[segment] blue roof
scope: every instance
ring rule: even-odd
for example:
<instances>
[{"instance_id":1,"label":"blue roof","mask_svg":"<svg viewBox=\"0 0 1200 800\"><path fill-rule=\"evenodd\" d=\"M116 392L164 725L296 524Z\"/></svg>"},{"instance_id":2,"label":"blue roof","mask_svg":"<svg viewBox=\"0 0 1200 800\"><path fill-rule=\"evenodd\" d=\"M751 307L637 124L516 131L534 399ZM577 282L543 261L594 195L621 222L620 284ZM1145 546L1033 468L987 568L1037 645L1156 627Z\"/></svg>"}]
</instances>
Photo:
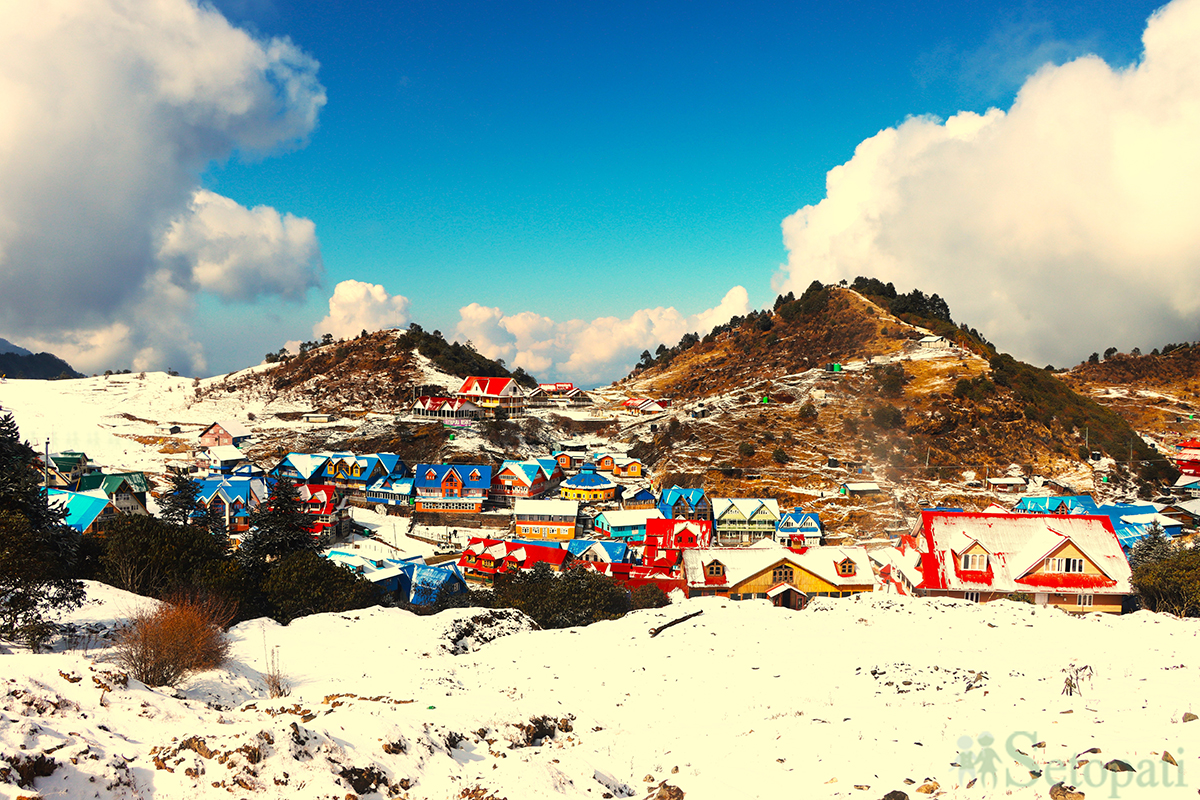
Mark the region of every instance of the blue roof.
<instances>
[{"instance_id":1,"label":"blue roof","mask_svg":"<svg viewBox=\"0 0 1200 800\"><path fill-rule=\"evenodd\" d=\"M1013 511L1032 513L1061 513L1092 514L1096 513L1097 506L1091 496L1085 496L1023 497L1014 507Z\"/></svg>"},{"instance_id":2,"label":"blue roof","mask_svg":"<svg viewBox=\"0 0 1200 800\"><path fill-rule=\"evenodd\" d=\"M633 500L636 501L644 501L648 500L652 501L657 500L653 492L647 488L644 487L639 489L631 495L625 498L626 502Z\"/></svg>"},{"instance_id":3,"label":"blue roof","mask_svg":"<svg viewBox=\"0 0 1200 800\"><path fill-rule=\"evenodd\" d=\"M685 488L677 486L673 486L661 496L658 508L668 520L674 517L674 507L680 499L686 501L690 511L694 511L706 495L702 488Z\"/></svg>"},{"instance_id":4,"label":"blue roof","mask_svg":"<svg viewBox=\"0 0 1200 800\"><path fill-rule=\"evenodd\" d=\"M52 501L56 498L62 498L61 502L65 502L66 512L65 523L78 532L82 533L92 524L110 502L107 497L100 497L57 489L49 489L48 498Z\"/></svg>"},{"instance_id":5,"label":"blue roof","mask_svg":"<svg viewBox=\"0 0 1200 800\"><path fill-rule=\"evenodd\" d=\"M620 563L625 561L628 550L628 546L625 542L577 539L568 540L566 549L575 557L580 557L585 551L594 546L601 548L606 552L610 560L615 563Z\"/></svg>"},{"instance_id":6,"label":"blue roof","mask_svg":"<svg viewBox=\"0 0 1200 800\"><path fill-rule=\"evenodd\" d=\"M447 474L453 471L458 477L465 488L480 488L486 490L491 488L492 467L484 465L462 464L448 465L418 464L414 469L414 485L419 488L440 487ZM472 481L471 474L476 474L477 478ZM433 477L427 477L431 471Z\"/></svg>"},{"instance_id":7,"label":"blue roof","mask_svg":"<svg viewBox=\"0 0 1200 800\"><path fill-rule=\"evenodd\" d=\"M596 472L594 465L584 464L579 473L565 480L562 485L567 488L574 489L606 488L610 486L615 486L614 482L607 477Z\"/></svg>"},{"instance_id":8,"label":"blue roof","mask_svg":"<svg viewBox=\"0 0 1200 800\"><path fill-rule=\"evenodd\" d=\"M822 528L818 512L805 511L798 507L790 511L782 514L777 524L777 530L802 532L807 531L820 532Z\"/></svg>"},{"instance_id":9,"label":"blue roof","mask_svg":"<svg viewBox=\"0 0 1200 800\"><path fill-rule=\"evenodd\" d=\"M401 579L397 592L414 605L426 605L434 603L446 595L457 594L468 591L465 580L455 564L446 564L434 566L414 563L401 564Z\"/></svg>"}]
</instances>

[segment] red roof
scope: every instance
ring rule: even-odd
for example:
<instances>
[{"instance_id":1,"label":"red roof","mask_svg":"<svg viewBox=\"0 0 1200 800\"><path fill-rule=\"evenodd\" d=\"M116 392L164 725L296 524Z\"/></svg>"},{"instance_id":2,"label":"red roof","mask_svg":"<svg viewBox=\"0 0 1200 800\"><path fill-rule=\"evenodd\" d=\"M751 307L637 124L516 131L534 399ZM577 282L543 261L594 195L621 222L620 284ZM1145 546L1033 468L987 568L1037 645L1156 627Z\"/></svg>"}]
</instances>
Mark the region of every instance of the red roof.
<instances>
[{"instance_id":1,"label":"red roof","mask_svg":"<svg viewBox=\"0 0 1200 800\"><path fill-rule=\"evenodd\" d=\"M547 562L556 570L560 569L569 551L559 547L535 545L480 537L473 537L457 563L460 568L469 569L488 574L494 574L501 570L501 563L506 570L518 569L531 569L539 562ZM469 554L474 554L476 558L474 563L467 562ZM490 565L483 565L479 563L485 556Z\"/></svg>"},{"instance_id":2,"label":"red roof","mask_svg":"<svg viewBox=\"0 0 1200 800\"><path fill-rule=\"evenodd\" d=\"M514 382L512 378L505 378L472 376L465 379L457 393L482 396L499 397Z\"/></svg>"}]
</instances>

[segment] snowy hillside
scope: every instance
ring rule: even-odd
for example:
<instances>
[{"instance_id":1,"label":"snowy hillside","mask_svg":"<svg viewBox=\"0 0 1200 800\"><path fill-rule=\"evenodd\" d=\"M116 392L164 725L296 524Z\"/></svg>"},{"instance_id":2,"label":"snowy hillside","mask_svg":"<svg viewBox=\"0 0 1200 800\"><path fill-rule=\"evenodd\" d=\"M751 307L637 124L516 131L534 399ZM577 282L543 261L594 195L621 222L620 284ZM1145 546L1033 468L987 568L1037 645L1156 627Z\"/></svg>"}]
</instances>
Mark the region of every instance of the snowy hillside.
<instances>
[{"instance_id":1,"label":"snowy hillside","mask_svg":"<svg viewBox=\"0 0 1200 800\"><path fill-rule=\"evenodd\" d=\"M659 797L879 798L898 790L912 797L1048 797L1053 783L1065 779L1091 797L1194 797L1200 781L1200 725L1183 722L1200 707L1193 694L1200 662L1200 622L1150 615L1074 618L1053 609L1011 603L975 604L862 595L852 599L815 601L807 612L790 613L757 601L692 600L581 629L531 631L516 616L466 609L425 618L383 608L299 619L286 628L260 619L235 627L233 660L225 669L199 675L177 692L123 684L101 650L1 656L0 753L10 766L0 796L85 797L401 797L426 798ZM94 625L127 611L138 599L92 584L98 603L72 615ZM260 672L274 647L294 690L290 697L269 700ZM1065 669L1082 666L1078 694L1064 695ZM649 629L697 610L704 614L650 637ZM975 766L984 777L972 787L955 763ZM1116 758L1137 772L1104 770ZM18 760L30 780L18 787Z\"/></svg>"}]
</instances>

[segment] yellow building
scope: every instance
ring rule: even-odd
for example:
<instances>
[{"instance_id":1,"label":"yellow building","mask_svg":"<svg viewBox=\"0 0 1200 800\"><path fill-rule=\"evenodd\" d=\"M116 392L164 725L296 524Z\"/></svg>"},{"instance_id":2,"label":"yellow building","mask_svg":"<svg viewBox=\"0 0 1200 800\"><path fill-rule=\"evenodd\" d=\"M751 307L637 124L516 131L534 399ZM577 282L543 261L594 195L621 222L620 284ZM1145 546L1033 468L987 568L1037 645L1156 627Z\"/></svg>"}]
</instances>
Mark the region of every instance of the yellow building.
<instances>
[{"instance_id":1,"label":"yellow building","mask_svg":"<svg viewBox=\"0 0 1200 800\"><path fill-rule=\"evenodd\" d=\"M768 599L775 605L796 609L803 608L812 597L845 597L874 590L875 579L866 550L860 547L813 547L800 554L770 540L763 540L754 546L741 548L708 548L683 551L683 566L690 597L717 595L733 600Z\"/></svg>"},{"instance_id":2,"label":"yellow building","mask_svg":"<svg viewBox=\"0 0 1200 800\"><path fill-rule=\"evenodd\" d=\"M594 465L589 463L584 463L579 473L563 481L559 490L559 498L566 500L574 500L582 502L591 502L614 499L617 484L605 476L598 474Z\"/></svg>"}]
</instances>

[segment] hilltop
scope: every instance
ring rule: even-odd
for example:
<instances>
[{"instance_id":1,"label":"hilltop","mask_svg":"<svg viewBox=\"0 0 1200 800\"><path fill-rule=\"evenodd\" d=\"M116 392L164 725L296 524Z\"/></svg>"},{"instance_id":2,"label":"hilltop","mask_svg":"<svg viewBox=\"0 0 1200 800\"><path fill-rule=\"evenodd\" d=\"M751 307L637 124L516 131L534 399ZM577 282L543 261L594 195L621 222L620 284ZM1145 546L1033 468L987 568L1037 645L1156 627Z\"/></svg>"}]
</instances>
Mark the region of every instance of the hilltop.
<instances>
[{"instance_id":1,"label":"hilltop","mask_svg":"<svg viewBox=\"0 0 1200 800\"><path fill-rule=\"evenodd\" d=\"M676 348L664 348L613 389L628 395L666 396L681 413L638 452L653 462L663 479L702 483L720 493L778 497L782 503L819 501L845 480L884 480L898 486L899 507L888 502L869 511L876 517L903 517L909 503L983 507L993 499L974 482L1009 473L1057 479L1065 491L1098 490L1092 454L1097 451L1113 492L1150 494L1160 480L1173 478L1172 469L1118 413L1079 393L1052 371L1025 364L997 351L977 331L953 322L944 300L915 291L903 296L877 281L861 278L851 287L812 285L800 298L780 297L773 309L733 320L704 337L688 336ZM826 505L862 506L839 499L824 499ZM920 342L939 335L945 342Z\"/></svg>"}]
</instances>

